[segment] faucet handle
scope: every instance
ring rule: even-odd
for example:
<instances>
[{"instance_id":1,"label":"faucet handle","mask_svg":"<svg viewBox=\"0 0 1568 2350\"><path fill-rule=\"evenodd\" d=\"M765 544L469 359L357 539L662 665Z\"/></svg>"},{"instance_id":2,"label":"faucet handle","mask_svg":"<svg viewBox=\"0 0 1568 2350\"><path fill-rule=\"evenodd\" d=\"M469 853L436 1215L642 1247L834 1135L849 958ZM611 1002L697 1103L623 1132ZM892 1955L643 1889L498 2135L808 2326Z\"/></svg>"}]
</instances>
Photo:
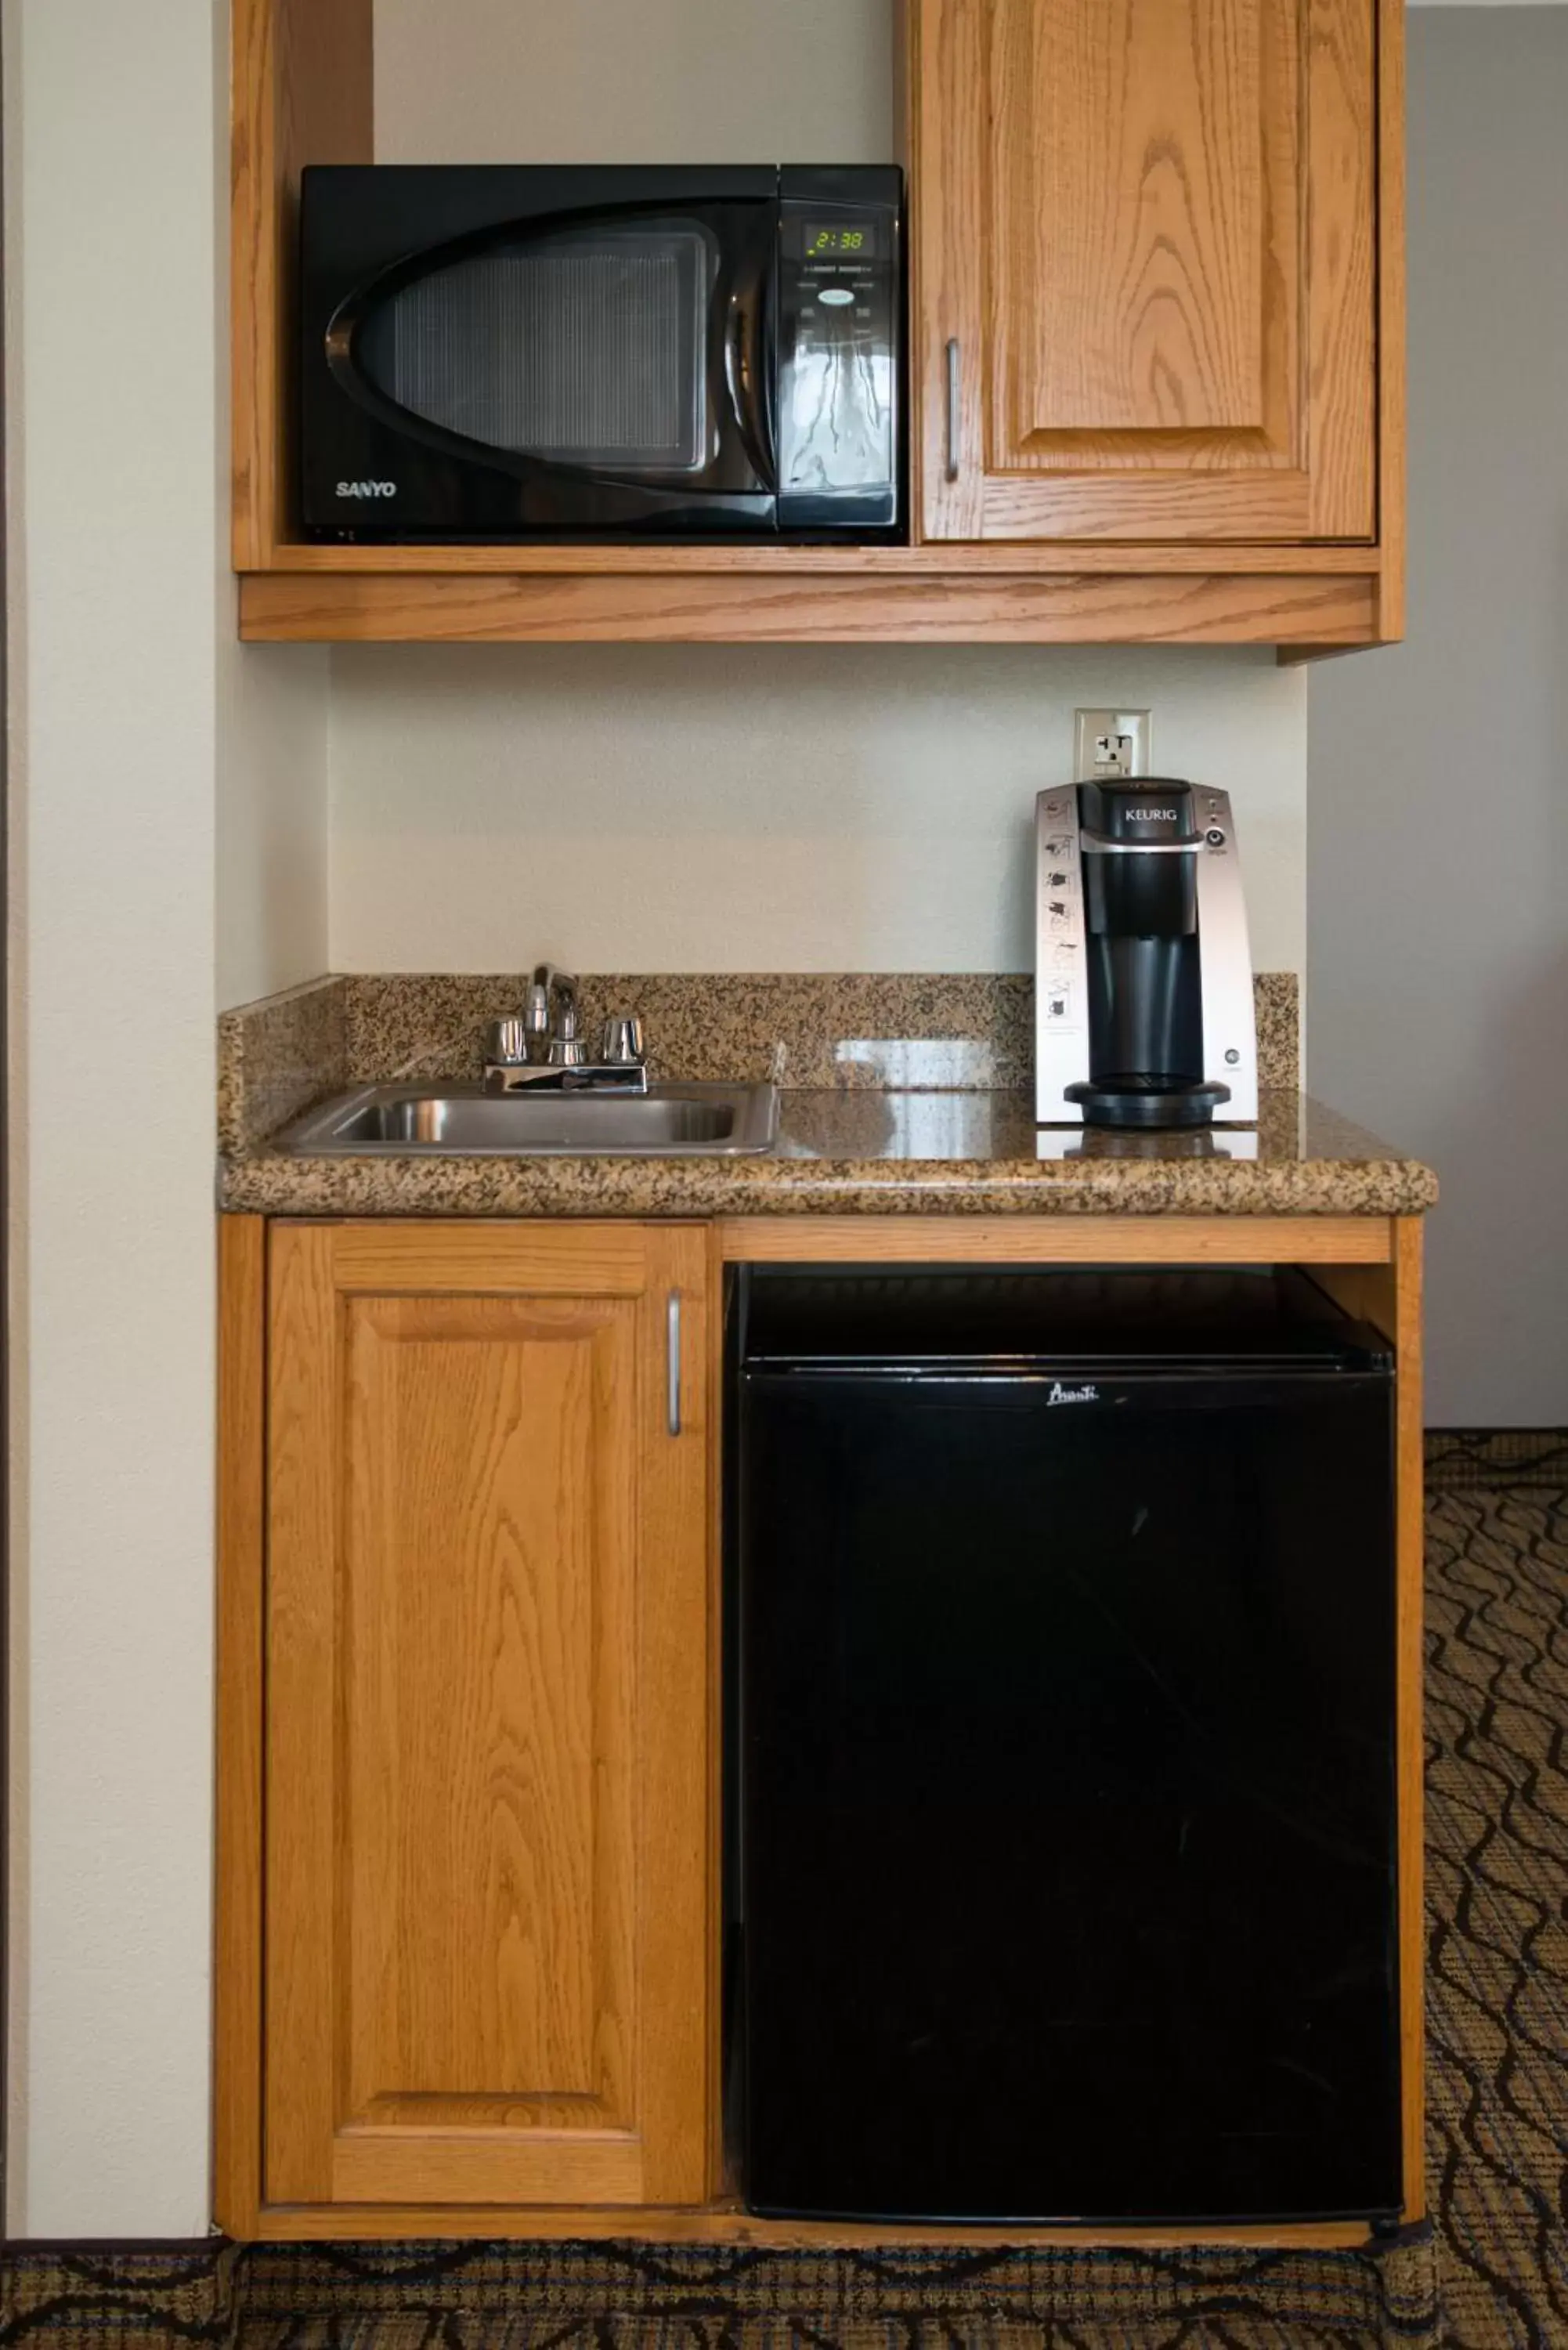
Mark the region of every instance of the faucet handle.
<instances>
[{"instance_id":1,"label":"faucet handle","mask_svg":"<svg viewBox=\"0 0 1568 2350\"><path fill-rule=\"evenodd\" d=\"M606 1019L602 1029L599 1059L601 1065L606 1066L641 1066L647 1059L643 1024L639 1016L625 1014L614 1014Z\"/></svg>"},{"instance_id":2,"label":"faucet handle","mask_svg":"<svg viewBox=\"0 0 1568 2350\"><path fill-rule=\"evenodd\" d=\"M486 1029L485 1057L489 1063L501 1066L514 1066L525 1065L528 1059L528 1031L525 1022L516 1018L506 1018L491 1022Z\"/></svg>"}]
</instances>

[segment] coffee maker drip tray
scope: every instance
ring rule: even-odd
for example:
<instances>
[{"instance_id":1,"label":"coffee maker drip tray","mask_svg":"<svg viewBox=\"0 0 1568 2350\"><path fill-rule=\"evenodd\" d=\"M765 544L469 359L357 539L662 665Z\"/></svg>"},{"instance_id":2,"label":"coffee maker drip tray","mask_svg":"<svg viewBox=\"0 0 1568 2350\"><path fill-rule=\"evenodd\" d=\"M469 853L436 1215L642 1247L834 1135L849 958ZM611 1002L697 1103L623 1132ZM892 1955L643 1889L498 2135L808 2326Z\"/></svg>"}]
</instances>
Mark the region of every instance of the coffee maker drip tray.
<instances>
[{"instance_id":1,"label":"coffee maker drip tray","mask_svg":"<svg viewBox=\"0 0 1568 2350\"><path fill-rule=\"evenodd\" d=\"M1137 1129L1195 1128L1210 1124L1217 1108L1231 1098L1230 1087L1221 1083L1127 1072L1078 1082L1065 1087L1065 1098L1079 1106L1085 1125Z\"/></svg>"}]
</instances>

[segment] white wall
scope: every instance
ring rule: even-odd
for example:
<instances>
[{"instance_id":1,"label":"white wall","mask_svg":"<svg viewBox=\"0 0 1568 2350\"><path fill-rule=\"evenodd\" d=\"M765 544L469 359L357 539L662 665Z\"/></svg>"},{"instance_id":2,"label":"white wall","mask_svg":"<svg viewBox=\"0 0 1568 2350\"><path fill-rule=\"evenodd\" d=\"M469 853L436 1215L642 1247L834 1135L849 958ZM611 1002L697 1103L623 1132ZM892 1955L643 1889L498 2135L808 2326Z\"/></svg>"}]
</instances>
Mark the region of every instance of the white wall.
<instances>
[{"instance_id":1,"label":"white wall","mask_svg":"<svg viewBox=\"0 0 1568 2350\"><path fill-rule=\"evenodd\" d=\"M213 1027L223 921L222 994L232 998L316 973L325 962L325 657L254 663L234 645L234 585L227 573L227 387L221 287L227 188L224 0L13 0L5 12L13 895L11 1103L13 1428L9 2214L16 2234L99 2238L202 2235L208 2224L213 1350Z\"/></svg>"},{"instance_id":2,"label":"white wall","mask_svg":"<svg viewBox=\"0 0 1568 2350\"><path fill-rule=\"evenodd\" d=\"M592 970L1023 970L1033 962L1033 797L1043 783L1071 771L1075 703L1151 706L1157 767L1233 788L1247 859L1255 963L1300 971L1304 945L1303 679L1263 653L952 648L338 648L332 661L332 954L337 969L512 970L546 951Z\"/></svg>"},{"instance_id":3,"label":"white wall","mask_svg":"<svg viewBox=\"0 0 1568 2350\"><path fill-rule=\"evenodd\" d=\"M330 941L336 969L510 969L546 948L592 969L1023 969L1031 962L1029 838L1034 791L1070 768L1074 706L1121 701L1154 706L1156 764L1233 788L1244 832L1258 966L1300 970L1304 939L1304 684L1265 654L949 648L341 648L332 655ZM384 161L883 161L896 152L890 66L895 0L443 0L438 35L426 0L377 0L377 153Z\"/></svg>"},{"instance_id":4,"label":"white wall","mask_svg":"<svg viewBox=\"0 0 1568 2350\"><path fill-rule=\"evenodd\" d=\"M1428 1418L1436 1426L1568 1424L1568 1281L1560 1208L1568 1154L1568 177L1560 121L1568 83L1568 7L1425 9L1409 21L1410 609L1407 643L1379 654L1323 664L1310 683L1311 849L1309 1077L1314 1088L1435 1164L1444 1197L1428 1227Z\"/></svg>"}]
</instances>

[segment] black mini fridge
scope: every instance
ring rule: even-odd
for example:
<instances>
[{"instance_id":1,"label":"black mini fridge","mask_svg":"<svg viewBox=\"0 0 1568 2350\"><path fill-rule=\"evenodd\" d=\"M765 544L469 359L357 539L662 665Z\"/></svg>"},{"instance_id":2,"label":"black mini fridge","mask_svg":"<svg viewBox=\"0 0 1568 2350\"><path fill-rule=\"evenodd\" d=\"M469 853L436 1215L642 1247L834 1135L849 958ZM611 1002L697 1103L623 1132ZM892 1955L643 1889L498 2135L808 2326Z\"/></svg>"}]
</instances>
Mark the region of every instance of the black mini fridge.
<instances>
[{"instance_id":1,"label":"black mini fridge","mask_svg":"<svg viewBox=\"0 0 1568 2350\"><path fill-rule=\"evenodd\" d=\"M757 1268L734 1274L730 1308L728 1906L731 2086L741 2193L758 2213L895 2220L1206 2223L1348 2218L1391 2225L1401 2205L1396 1877L1393 1366L1382 1338L1345 1317L1303 1275L1261 1271L888 1272Z\"/></svg>"}]
</instances>

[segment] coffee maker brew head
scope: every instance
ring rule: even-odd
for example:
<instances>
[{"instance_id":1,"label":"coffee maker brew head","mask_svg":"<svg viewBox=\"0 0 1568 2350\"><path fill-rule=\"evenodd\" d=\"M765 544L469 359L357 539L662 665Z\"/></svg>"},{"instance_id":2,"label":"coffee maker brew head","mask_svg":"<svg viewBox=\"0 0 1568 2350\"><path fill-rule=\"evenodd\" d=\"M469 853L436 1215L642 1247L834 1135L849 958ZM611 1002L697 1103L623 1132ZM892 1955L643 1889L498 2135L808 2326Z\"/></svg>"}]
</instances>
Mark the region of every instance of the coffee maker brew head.
<instances>
[{"instance_id":1,"label":"coffee maker brew head","mask_svg":"<svg viewBox=\"0 0 1568 2350\"><path fill-rule=\"evenodd\" d=\"M1090 935L1175 939L1196 935L1198 928L1196 856L1189 851L1197 837L1190 784L1160 779L1136 780L1079 786L1080 843L1085 854L1085 916Z\"/></svg>"},{"instance_id":2,"label":"coffee maker brew head","mask_svg":"<svg viewBox=\"0 0 1568 2350\"><path fill-rule=\"evenodd\" d=\"M1182 779L1142 777L1057 786L1037 801L1037 1120L1140 1128L1205 1126L1216 1114L1240 1125L1256 1122L1256 1084L1251 964L1229 795Z\"/></svg>"}]
</instances>

